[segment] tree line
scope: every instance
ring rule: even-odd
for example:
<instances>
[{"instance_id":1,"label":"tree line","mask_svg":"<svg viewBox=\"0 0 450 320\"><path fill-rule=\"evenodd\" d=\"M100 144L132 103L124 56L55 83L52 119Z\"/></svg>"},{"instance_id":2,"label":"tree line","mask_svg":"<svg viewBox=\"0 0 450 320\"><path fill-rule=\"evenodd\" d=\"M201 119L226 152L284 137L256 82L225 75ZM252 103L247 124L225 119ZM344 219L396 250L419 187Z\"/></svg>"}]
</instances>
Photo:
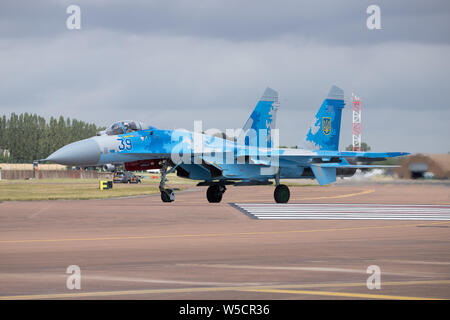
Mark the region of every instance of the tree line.
<instances>
[{"instance_id":1,"label":"tree line","mask_svg":"<svg viewBox=\"0 0 450 320\"><path fill-rule=\"evenodd\" d=\"M57 119L53 117L48 121L44 118L36 114L23 113L19 114L12 113L8 119L4 114L0 119L0 162L31 163L35 160L44 159L53 152L65 145L72 142L90 137L95 136L97 132L104 129L93 124L82 121L61 116Z\"/></svg>"}]
</instances>

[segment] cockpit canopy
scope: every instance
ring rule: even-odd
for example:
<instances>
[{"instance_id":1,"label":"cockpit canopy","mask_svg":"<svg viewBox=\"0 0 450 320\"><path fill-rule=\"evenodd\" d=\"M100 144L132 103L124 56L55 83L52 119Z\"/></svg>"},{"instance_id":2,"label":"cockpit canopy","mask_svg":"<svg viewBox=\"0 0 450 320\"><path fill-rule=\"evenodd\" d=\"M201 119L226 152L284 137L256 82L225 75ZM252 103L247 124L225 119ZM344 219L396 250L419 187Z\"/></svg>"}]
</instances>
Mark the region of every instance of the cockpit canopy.
<instances>
[{"instance_id":1,"label":"cockpit canopy","mask_svg":"<svg viewBox=\"0 0 450 320\"><path fill-rule=\"evenodd\" d=\"M122 121L116 122L111 125L105 130L98 133L97 135L117 135L127 133L129 133L142 130L146 130L151 128L150 126L144 123L138 121L130 120L124 120L126 121Z\"/></svg>"}]
</instances>

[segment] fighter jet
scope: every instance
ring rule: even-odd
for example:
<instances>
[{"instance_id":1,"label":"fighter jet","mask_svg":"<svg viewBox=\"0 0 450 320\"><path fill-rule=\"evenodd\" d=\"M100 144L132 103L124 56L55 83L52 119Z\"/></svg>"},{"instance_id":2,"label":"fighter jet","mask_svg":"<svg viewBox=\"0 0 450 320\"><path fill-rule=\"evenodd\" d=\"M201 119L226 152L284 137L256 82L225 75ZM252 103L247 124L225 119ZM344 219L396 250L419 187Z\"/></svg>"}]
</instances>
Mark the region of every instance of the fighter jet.
<instances>
[{"instance_id":1,"label":"fighter jet","mask_svg":"<svg viewBox=\"0 0 450 320\"><path fill-rule=\"evenodd\" d=\"M236 139L227 139L196 131L158 129L138 121L120 121L113 124L107 129L96 136L69 144L56 151L44 160L66 165L81 166L112 166L124 163L126 171L139 171L153 169L161 169L160 192L162 202L171 202L175 200L174 190L165 187L167 174L175 172L178 176L199 181L198 186L207 186L206 198L211 203L221 202L226 186L259 185L275 184L274 199L276 203L287 203L291 195L288 186L280 183L280 179L316 179L321 186L335 182L338 176L352 176L358 168L377 168L390 166L350 164L349 160L354 162L382 160L386 158L408 155L406 152L387 152L383 153L338 151L342 110L344 106L344 91L333 85L314 118L299 149L278 148L278 132L275 128L276 114L279 107L277 91L267 88Z\"/></svg>"}]
</instances>

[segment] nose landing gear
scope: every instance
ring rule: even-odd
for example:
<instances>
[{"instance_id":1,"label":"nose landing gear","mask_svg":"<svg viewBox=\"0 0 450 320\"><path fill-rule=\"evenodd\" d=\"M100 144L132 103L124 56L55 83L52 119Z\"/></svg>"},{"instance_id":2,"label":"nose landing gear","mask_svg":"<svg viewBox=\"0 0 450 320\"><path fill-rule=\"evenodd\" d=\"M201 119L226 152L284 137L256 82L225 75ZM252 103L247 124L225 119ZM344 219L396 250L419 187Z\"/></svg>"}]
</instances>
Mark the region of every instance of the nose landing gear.
<instances>
[{"instance_id":1,"label":"nose landing gear","mask_svg":"<svg viewBox=\"0 0 450 320\"><path fill-rule=\"evenodd\" d=\"M173 202L175 199L175 195L172 189L160 189L161 193L161 200L164 202Z\"/></svg>"},{"instance_id":2,"label":"nose landing gear","mask_svg":"<svg viewBox=\"0 0 450 320\"><path fill-rule=\"evenodd\" d=\"M164 160L162 164L161 171L161 179L159 187L159 189L161 193L161 200L164 202L173 202L175 199L175 195L173 190L171 189L165 189L166 175L172 171L176 168L176 166L169 171L167 170L169 165L168 161Z\"/></svg>"}]
</instances>

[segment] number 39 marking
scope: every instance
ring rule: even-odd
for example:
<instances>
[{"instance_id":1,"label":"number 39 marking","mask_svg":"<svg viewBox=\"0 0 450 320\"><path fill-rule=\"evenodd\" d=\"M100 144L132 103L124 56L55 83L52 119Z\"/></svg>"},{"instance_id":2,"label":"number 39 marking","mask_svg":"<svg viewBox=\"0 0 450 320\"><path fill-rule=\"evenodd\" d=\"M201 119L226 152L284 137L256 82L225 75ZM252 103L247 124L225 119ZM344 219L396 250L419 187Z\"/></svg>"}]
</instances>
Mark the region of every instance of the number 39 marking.
<instances>
[{"instance_id":1,"label":"number 39 marking","mask_svg":"<svg viewBox=\"0 0 450 320\"><path fill-rule=\"evenodd\" d=\"M116 139L122 143L118 147L120 151L127 150L132 150L132 144L131 139L123 139L119 138L121 139Z\"/></svg>"}]
</instances>

